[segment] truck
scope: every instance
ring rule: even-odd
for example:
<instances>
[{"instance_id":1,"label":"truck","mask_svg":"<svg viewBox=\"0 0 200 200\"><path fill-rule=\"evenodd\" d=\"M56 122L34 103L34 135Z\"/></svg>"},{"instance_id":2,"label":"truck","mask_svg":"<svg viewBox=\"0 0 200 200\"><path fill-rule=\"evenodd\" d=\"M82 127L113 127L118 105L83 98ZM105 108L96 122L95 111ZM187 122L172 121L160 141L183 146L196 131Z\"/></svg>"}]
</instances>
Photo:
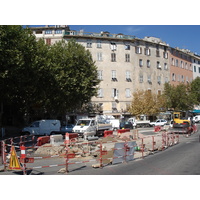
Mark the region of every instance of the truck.
<instances>
[{"instance_id":1,"label":"truck","mask_svg":"<svg viewBox=\"0 0 200 200\"><path fill-rule=\"evenodd\" d=\"M32 135L50 135L58 133L60 133L61 125L60 120L54 120L42 119L44 120L40 120L32 122L31 125L28 126L23 128L22 131L23 134Z\"/></svg>"},{"instance_id":2,"label":"truck","mask_svg":"<svg viewBox=\"0 0 200 200\"><path fill-rule=\"evenodd\" d=\"M105 130L112 130L112 124L107 124L106 121L95 119L97 118L85 118L83 119L79 119L73 128L73 132L78 133L79 137L81 137L85 139L86 140L90 136L94 137L95 136L102 136Z\"/></svg>"},{"instance_id":3,"label":"truck","mask_svg":"<svg viewBox=\"0 0 200 200\"><path fill-rule=\"evenodd\" d=\"M143 127L149 127L150 121L151 120L138 120L134 117L131 118L130 119L129 117L128 122L131 122L134 128Z\"/></svg>"}]
</instances>

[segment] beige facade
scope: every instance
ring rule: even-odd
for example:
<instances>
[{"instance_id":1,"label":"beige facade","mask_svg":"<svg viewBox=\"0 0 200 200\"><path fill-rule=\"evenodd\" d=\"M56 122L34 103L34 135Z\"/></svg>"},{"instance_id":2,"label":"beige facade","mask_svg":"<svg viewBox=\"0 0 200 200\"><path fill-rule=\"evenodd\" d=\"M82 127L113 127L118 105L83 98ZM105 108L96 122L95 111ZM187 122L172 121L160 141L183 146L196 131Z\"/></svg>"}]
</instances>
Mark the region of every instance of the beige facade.
<instances>
[{"instance_id":1,"label":"beige facade","mask_svg":"<svg viewBox=\"0 0 200 200\"><path fill-rule=\"evenodd\" d=\"M82 45L90 51L98 69L98 75L101 82L99 85L98 96L92 98L92 102L101 105L104 114L117 115L125 114L127 111L127 106L132 102L132 94L137 90L149 90L154 94L162 94L164 87L164 83L172 81L170 72L171 62L170 49L169 45L157 38L151 37L146 37L143 39L139 39L131 36L120 34L111 34L107 32L95 33L88 33L81 31L71 31L68 26L52 27L53 28L47 27L32 29L37 38L44 38L47 44L53 44L57 41L63 39L67 41L72 38Z\"/></svg>"},{"instance_id":2,"label":"beige facade","mask_svg":"<svg viewBox=\"0 0 200 200\"><path fill-rule=\"evenodd\" d=\"M153 93L157 94L162 92L164 88L164 83L169 81L169 70L168 45L159 40L153 41L151 37L145 40L137 39L130 36L108 34L94 35L90 35L79 32L76 32L72 34L65 35L64 39L76 38L76 41L84 46L90 51L95 62L98 68L99 78L101 82L99 86L98 96L92 98L92 102L96 103L102 106L103 112L109 114L121 114L126 112L128 106L131 102L133 93L137 90L149 90Z\"/></svg>"}]
</instances>

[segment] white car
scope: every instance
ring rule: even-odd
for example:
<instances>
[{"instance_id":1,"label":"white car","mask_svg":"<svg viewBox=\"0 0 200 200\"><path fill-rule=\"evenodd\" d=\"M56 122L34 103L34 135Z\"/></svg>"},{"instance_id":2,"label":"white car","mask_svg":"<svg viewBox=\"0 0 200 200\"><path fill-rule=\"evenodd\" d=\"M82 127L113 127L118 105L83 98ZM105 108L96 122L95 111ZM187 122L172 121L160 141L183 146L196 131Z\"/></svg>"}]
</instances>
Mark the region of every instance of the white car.
<instances>
[{"instance_id":1,"label":"white car","mask_svg":"<svg viewBox=\"0 0 200 200\"><path fill-rule=\"evenodd\" d=\"M199 123L200 121L200 115L197 115L193 117L193 120L195 123Z\"/></svg>"},{"instance_id":2,"label":"white car","mask_svg":"<svg viewBox=\"0 0 200 200\"><path fill-rule=\"evenodd\" d=\"M163 126L168 123L167 122L165 119L158 119L154 122L152 122L148 125L153 126Z\"/></svg>"}]
</instances>

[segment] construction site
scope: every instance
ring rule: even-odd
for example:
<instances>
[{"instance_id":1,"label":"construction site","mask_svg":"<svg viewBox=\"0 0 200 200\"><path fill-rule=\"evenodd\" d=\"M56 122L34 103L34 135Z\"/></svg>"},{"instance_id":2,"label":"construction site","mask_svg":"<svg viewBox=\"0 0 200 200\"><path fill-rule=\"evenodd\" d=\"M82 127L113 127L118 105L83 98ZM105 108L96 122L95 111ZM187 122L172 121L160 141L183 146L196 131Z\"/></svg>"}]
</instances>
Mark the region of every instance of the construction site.
<instances>
[{"instance_id":1,"label":"construction site","mask_svg":"<svg viewBox=\"0 0 200 200\"><path fill-rule=\"evenodd\" d=\"M148 156L163 151L168 148L178 145L182 137L186 138L193 134L197 133L197 126L194 124L192 132L190 134L176 133L170 131L163 128L154 127L154 134L148 136L144 135L137 129L129 130L131 129L122 129L115 131L104 131L104 136L99 138L90 139L90 141L78 137L78 134L74 133L62 135L55 135L38 137L32 136L22 136L13 138L9 138L1 141L1 166L0 166L2 174L5 172L11 172L25 175L29 174L33 171L45 168L52 168L56 167L58 174L70 174L70 171L79 170L81 166L93 168L104 168L110 165L121 164L136 161L134 160L143 159Z\"/></svg>"}]
</instances>

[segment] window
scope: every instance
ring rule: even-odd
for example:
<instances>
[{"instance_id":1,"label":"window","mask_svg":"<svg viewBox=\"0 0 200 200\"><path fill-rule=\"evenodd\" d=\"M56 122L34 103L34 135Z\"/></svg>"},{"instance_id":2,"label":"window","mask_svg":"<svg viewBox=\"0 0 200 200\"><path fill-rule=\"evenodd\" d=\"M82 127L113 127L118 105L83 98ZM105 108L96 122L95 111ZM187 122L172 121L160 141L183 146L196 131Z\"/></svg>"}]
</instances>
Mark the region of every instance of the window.
<instances>
[{"instance_id":1,"label":"window","mask_svg":"<svg viewBox=\"0 0 200 200\"><path fill-rule=\"evenodd\" d=\"M92 48L92 41L91 40L87 40L87 46L85 47L89 48Z\"/></svg>"},{"instance_id":2,"label":"window","mask_svg":"<svg viewBox=\"0 0 200 200\"><path fill-rule=\"evenodd\" d=\"M149 48L145 48L145 55L146 55L150 56L151 54L151 50Z\"/></svg>"},{"instance_id":3,"label":"window","mask_svg":"<svg viewBox=\"0 0 200 200\"><path fill-rule=\"evenodd\" d=\"M116 62L116 54L115 53L111 53L111 62Z\"/></svg>"},{"instance_id":4,"label":"window","mask_svg":"<svg viewBox=\"0 0 200 200\"><path fill-rule=\"evenodd\" d=\"M173 72L172 77L172 81L176 81L176 76Z\"/></svg>"},{"instance_id":5,"label":"window","mask_svg":"<svg viewBox=\"0 0 200 200\"><path fill-rule=\"evenodd\" d=\"M117 112L117 107L116 102L112 102L112 112Z\"/></svg>"},{"instance_id":6,"label":"window","mask_svg":"<svg viewBox=\"0 0 200 200\"><path fill-rule=\"evenodd\" d=\"M151 77L151 75L148 75L147 78L147 82L150 84L152 84Z\"/></svg>"},{"instance_id":7,"label":"window","mask_svg":"<svg viewBox=\"0 0 200 200\"><path fill-rule=\"evenodd\" d=\"M142 67L143 65L143 60L141 59L139 59L139 66Z\"/></svg>"},{"instance_id":8,"label":"window","mask_svg":"<svg viewBox=\"0 0 200 200\"><path fill-rule=\"evenodd\" d=\"M157 76L157 80L158 84L161 84L161 76Z\"/></svg>"},{"instance_id":9,"label":"window","mask_svg":"<svg viewBox=\"0 0 200 200\"><path fill-rule=\"evenodd\" d=\"M161 93L161 90L158 90L158 94L160 97ZM161 123L163 121L165 121L161 119Z\"/></svg>"},{"instance_id":10,"label":"window","mask_svg":"<svg viewBox=\"0 0 200 200\"><path fill-rule=\"evenodd\" d=\"M131 76L130 71L127 70L126 73L126 80L127 82L131 82Z\"/></svg>"},{"instance_id":11,"label":"window","mask_svg":"<svg viewBox=\"0 0 200 200\"><path fill-rule=\"evenodd\" d=\"M36 29L35 34L42 34L44 32L41 30L37 30Z\"/></svg>"},{"instance_id":12,"label":"window","mask_svg":"<svg viewBox=\"0 0 200 200\"><path fill-rule=\"evenodd\" d=\"M163 53L163 58L167 58L166 59L168 58L168 54L165 50Z\"/></svg>"},{"instance_id":13,"label":"window","mask_svg":"<svg viewBox=\"0 0 200 200\"><path fill-rule=\"evenodd\" d=\"M45 30L45 34L52 34L52 30Z\"/></svg>"},{"instance_id":14,"label":"window","mask_svg":"<svg viewBox=\"0 0 200 200\"><path fill-rule=\"evenodd\" d=\"M172 58L172 64L174 67L175 63L174 58Z\"/></svg>"},{"instance_id":15,"label":"window","mask_svg":"<svg viewBox=\"0 0 200 200\"><path fill-rule=\"evenodd\" d=\"M136 45L135 50L136 54L142 54L142 48L137 46Z\"/></svg>"},{"instance_id":16,"label":"window","mask_svg":"<svg viewBox=\"0 0 200 200\"><path fill-rule=\"evenodd\" d=\"M118 97L119 93L117 89L115 88L113 88L112 91L112 96L113 98Z\"/></svg>"},{"instance_id":17,"label":"window","mask_svg":"<svg viewBox=\"0 0 200 200\"><path fill-rule=\"evenodd\" d=\"M116 70L112 70L111 73L112 82L113 81L117 81L116 74Z\"/></svg>"},{"instance_id":18,"label":"window","mask_svg":"<svg viewBox=\"0 0 200 200\"><path fill-rule=\"evenodd\" d=\"M143 75L139 75L139 82L142 83L143 81Z\"/></svg>"},{"instance_id":19,"label":"window","mask_svg":"<svg viewBox=\"0 0 200 200\"><path fill-rule=\"evenodd\" d=\"M176 59L176 63L175 66L178 67L178 59Z\"/></svg>"},{"instance_id":20,"label":"window","mask_svg":"<svg viewBox=\"0 0 200 200\"><path fill-rule=\"evenodd\" d=\"M51 45L51 38L47 38L46 40L46 44L49 45Z\"/></svg>"},{"instance_id":21,"label":"window","mask_svg":"<svg viewBox=\"0 0 200 200\"><path fill-rule=\"evenodd\" d=\"M200 66L199 68L199 74L200 72Z\"/></svg>"},{"instance_id":22,"label":"window","mask_svg":"<svg viewBox=\"0 0 200 200\"><path fill-rule=\"evenodd\" d=\"M184 68L183 61L181 61L180 66L182 68Z\"/></svg>"},{"instance_id":23,"label":"window","mask_svg":"<svg viewBox=\"0 0 200 200\"><path fill-rule=\"evenodd\" d=\"M164 63L164 69L167 70L168 70L168 66L167 63Z\"/></svg>"},{"instance_id":24,"label":"window","mask_svg":"<svg viewBox=\"0 0 200 200\"><path fill-rule=\"evenodd\" d=\"M130 62L130 54L125 54L125 62Z\"/></svg>"},{"instance_id":25,"label":"window","mask_svg":"<svg viewBox=\"0 0 200 200\"><path fill-rule=\"evenodd\" d=\"M166 83L170 82L168 81L168 77L165 77L165 83Z\"/></svg>"},{"instance_id":26,"label":"window","mask_svg":"<svg viewBox=\"0 0 200 200\"><path fill-rule=\"evenodd\" d=\"M130 98L131 96L131 92L130 88L126 88L125 90L125 94L126 98Z\"/></svg>"},{"instance_id":27,"label":"window","mask_svg":"<svg viewBox=\"0 0 200 200\"><path fill-rule=\"evenodd\" d=\"M125 44L125 50L130 50L130 45L129 44Z\"/></svg>"},{"instance_id":28,"label":"window","mask_svg":"<svg viewBox=\"0 0 200 200\"><path fill-rule=\"evenodd\" d=\"M102 61L102 52L98 52L97 55L97 61Z\"/></svg>"},{"instance_id":29,"label":"window","mask_svg":"<svg viewBox=\"0 0 200 200\"><path fill-rule=\"evenodd\" d=\"M97 71L98 77L99 80L103 80L103 71L101 70L99 70Z\"/></svg>"},{"instance_id":30,"label":"window","mask_svg":"<svg viewBox=\"0 0 200 200\"><path fill-rule=\"evenodd\" d=\"M99 39L97 42L97 48L102 48L101 41Z\"/></svg>"},{"instance_id":31,"label":"window","mask_svg":"<svg viewBox=\"0 0 200 200\"><path fill-rule=\"evenodd\" d=\"M55 30L55 34L62 34L62 30Z\"/></svg>"},{"instance_id":32,"label":"window","mask_svg":"<svg viewBox=\"0 0 200 200\"><path fill-rule=\"evenodd\" d=\"M196 66L194 66L194 72L196 72Z\"/></svg>"},{"instance_id":33,"label":"window","mask_svg":"<svg viewBox=\"0 0 200 200\"><path fill-rule=\"evenodd\" d=\"M188 69L188 66L186 61L185 65L185 69Z\"/></svg>"},{"instance_id":34,"label":"window","mask_svg":"<svg viewBox=\"0 0 200 200\"><path fill-rule=\"evenodd\" d=\"M147 67L150 68L150 60L147 60Z\"/></svg>"},{"instance_id":35,"label":"window","mask_svg":"<svg viewBox=\"0 0 200 200\"><path fill-rule=\"evenodd\" d=\"M101 98L103 97L103 89L101 88L98 89L98 95L97 93L98 96L96 97Z\"/></svg>"},{"instance_id":36,"label":"window","mask_svg":"<svg viewBox=\"0 0 200 200\"><path fill-rule=\"evenodd\" d=\"M184 82L184 76L183 75L181 76L182 82Z\"/></svg>"},{"instance_id":37,"label":"window","mask_svg":"<svg viewBox=\"0 0 200 200\"><path fill-rule=\"evenodd\" d=\"M161 69L161 66L159 61L157 61L157 68L160 69Z\"/></svg>"},{"instance_id":38,"label":"window","mask_svg":"<svg viewBox=\"0 0 200 200\"><path fill-rule=\"evenodd\" d=\"M112 42L111 45L111 50L114 51L118 48L117 47L116 43Z\"/></svg>"}]
</instances>

